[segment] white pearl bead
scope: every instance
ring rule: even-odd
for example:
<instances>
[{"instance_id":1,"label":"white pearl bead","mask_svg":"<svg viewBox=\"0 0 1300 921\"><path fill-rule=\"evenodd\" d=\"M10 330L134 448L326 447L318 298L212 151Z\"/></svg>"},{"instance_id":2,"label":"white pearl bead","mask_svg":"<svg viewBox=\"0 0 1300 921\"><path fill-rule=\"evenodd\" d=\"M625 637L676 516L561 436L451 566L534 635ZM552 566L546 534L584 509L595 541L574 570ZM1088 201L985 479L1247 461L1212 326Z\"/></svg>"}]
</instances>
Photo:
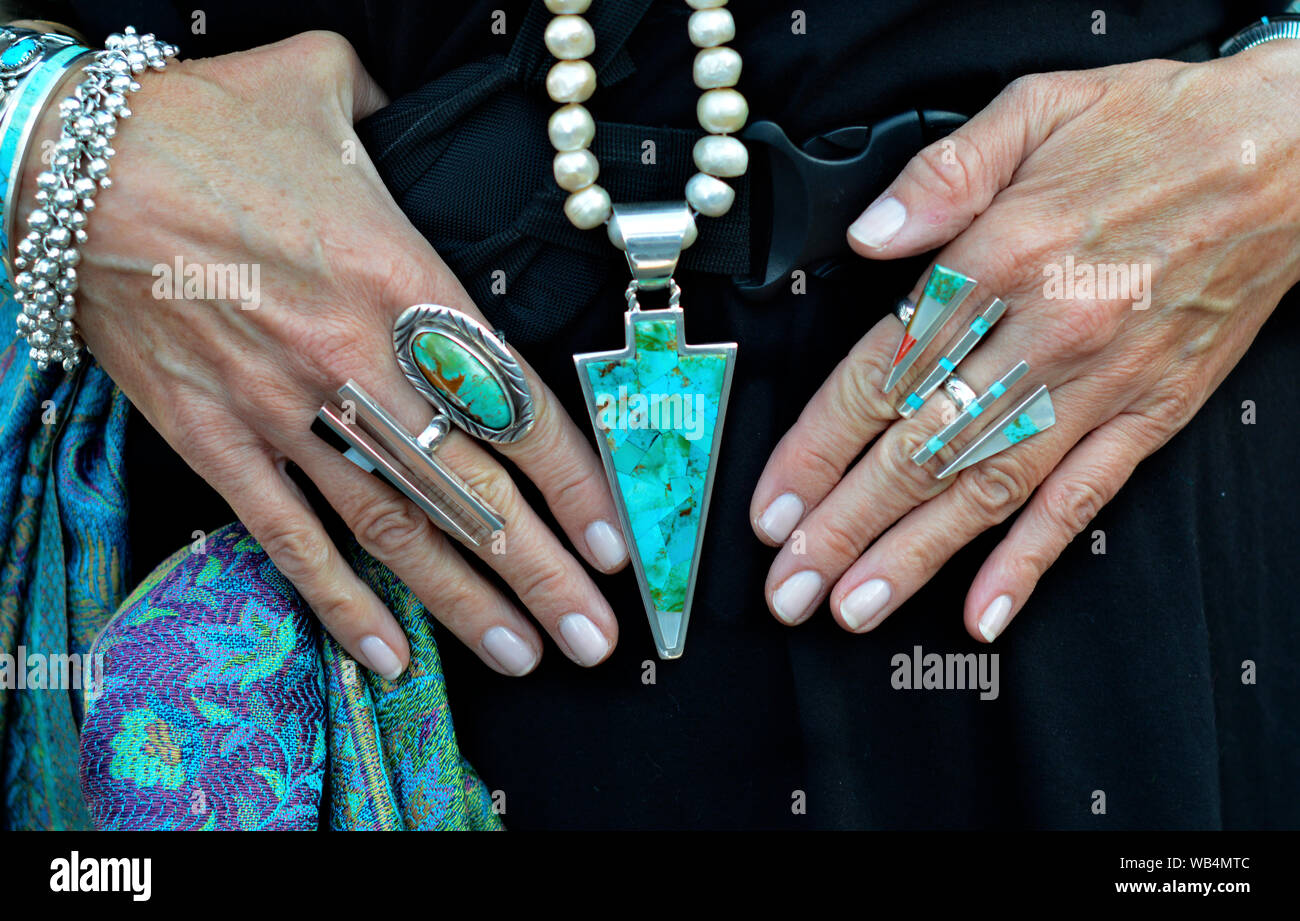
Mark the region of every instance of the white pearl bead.
<instances>
[{"instance_id":1,"label":"white pearl bead","mask_svg":"<svg viewBox=\"0 0 1300 921\"><path fill-rule=\"evenodd\" d=\"M611 220L606 224L608 240L619 250L626 250L626 242L621 233L617 221Z\"/></svg>"},{"instance_id":2,"label":"white pearl bead","mask_svg":"<svg viewBox=\"0 0 1300 921\"><path fill-rule=\"evenodd\" d=\"M575 192L595 182L599 173L599 165L597 159L589 150L582 149L557 153L553 161L553 172L557 184L566 191Z\"/></svg>"},{"instance_id":3,"label":"white pearl bead","mask_svg":"<svg viewBox=\"0 0 1300 921\"><path fill-rule=\"evenodd\" d=\"M594 228L609 218L612 208L610 196L600 185L592 184L568 196L564 206L564 212L573 225L579 229L585 230Z\"/></svg>"},{"instance_id":4,"label":"white pearl bead","mask_svg":"<svg viewBox=\"0 0 1300 921\"><path fill-rule=\"evenodd\" d=\"M586 108L579 104L568 104L556 110L548 121L548 134L553 147L558 151L575 151L589 146L594 138L595 130L594 120Z\"/></svg>"},{"instance_id":5,"label":"white pearl bead","mask_svg":"<svg viewBox=\"0 0 1300 921\"><path fill-rule=\"evenodd\" d=\"M545 29L544 38L546 46L553 56L561 60L575 60L587 57L595 50L595 36L591 25L579 15L560 15L552 19Z\"/></svg>"},{"instance_id":6,"label":"white pearl bead","mask_svg":"<svg viewBox=\"0 0 1300 921\"><path fill-rule=\"evenodd\" d=\"M696 85L702 89L710 89L735 86L739 80L742 68L742 58L734 49L727 47L705 48L698 52L694 60L693 75Z\"/></svg>"},{"instance_id":7,"label":"white pearl bead","mask_svg":"<svg viewBox=\"0 0 1300 921\"><path fill-rule=\"evenodd\" d=\"M558 61L549 71L546 80L547 91L553 101L560 103L577 103L584 102L592 96L596 88L597 80L595 71L591 64L584 60Z\"/></svg>"},{"instance_id":8,"label":"white pearl bead","mask_svg":"<svg viewBox=\"0 0 1300 921\"><path fill-rule=\"evenodd\" d=\"M697 106L697 116L700 124L707 131L717 134L729 134L740 130L746 123L748 116L748 105L743 95L733 89L727 88L707 90L700 96Z\"/></svg>"},{"instance_id":9,"label":"white pearl bead","mask_svg":"<svg viewBox=\"0 0 1300 921\"><path fill-rule=\"evenodd\" d=\"M710 9L725 6L728 0L686 0L687 4L692 8L696 10Z\"/></svg>"},{"instance_id":10,"label":"white pearl bead","mask_svg":"<svg viewBox=\"0 0 1300 921\"><path fill-rule=\"evenodd\" d=\"M700 171L718 177L738 177L746 172L748 164L748 150L740 140L730 136L706 135L698 140L694 146L693 155L695 164Z\"/></svg>"},{"instance_id":11,"label":"white pearl bead","mask_svg":"<svg viewBox=\"0 0 1300 921\"><path fill-rule=\"evenodd\" d=\"M684 235L682 245L682 249L688 249L698 238L698 228L694 220L693 214L690 223Z\"/></svg>"},{"instance_id":12,"label":"white pearl bead","mask_svg":"<svg viewBox=\"0 0 1300 921\"><path fill-rule=\"evenodd\" d=\"M545 4L548 10L554 14L578 14L586 12L590 6L591 0L545 0Z\"/></svg>"},{"instance_id":13,"label":"white pearl bead","mask_svg":"<svg viewBox=\"0 0 1300 921\"><path fill-rule=\"evenodd\" d=\"M692 13L688 21L688 34L692 43L698 47L704 48L722 45L735 39L735 25L733 15L727 9L703 9Z\"/></svg>"},{"instance_id":14,"label":"white pearl bead","mask_svg":"<svg viewBox=\"0 0 1300 921\"><path fill-rule=\"evenodd\" d=\"M696 211L709 217L719 217L727 213L734 201L735 193L731 186L721 180L703 173L697 173L686 183L686 200Z\"/></svg>"}]
</instances>

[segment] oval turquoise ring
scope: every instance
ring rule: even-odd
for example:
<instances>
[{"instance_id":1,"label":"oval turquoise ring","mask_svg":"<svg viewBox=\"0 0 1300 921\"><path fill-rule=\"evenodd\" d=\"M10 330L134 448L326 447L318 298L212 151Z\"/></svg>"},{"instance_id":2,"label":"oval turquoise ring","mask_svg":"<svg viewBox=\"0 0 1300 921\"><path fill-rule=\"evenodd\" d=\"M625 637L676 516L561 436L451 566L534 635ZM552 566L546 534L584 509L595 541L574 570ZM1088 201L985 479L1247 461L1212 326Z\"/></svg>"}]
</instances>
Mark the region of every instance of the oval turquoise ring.
<instances>
[{"instance_id":1,"label":"oval turquoise ring","mask_svg":"<svg viewBox=\"0 0 1300 921\"><path fill-rule=\"evenodd\" d=\"M510 443L526 435L534 420L533 400L521 365L504 344L488 328L462 312L441 305L419 304L404 310L394 324L393 338L397 361L407 380L437 409L446 414L460 428L472 436L495 443Z\"/></svg>"}]
</instances>

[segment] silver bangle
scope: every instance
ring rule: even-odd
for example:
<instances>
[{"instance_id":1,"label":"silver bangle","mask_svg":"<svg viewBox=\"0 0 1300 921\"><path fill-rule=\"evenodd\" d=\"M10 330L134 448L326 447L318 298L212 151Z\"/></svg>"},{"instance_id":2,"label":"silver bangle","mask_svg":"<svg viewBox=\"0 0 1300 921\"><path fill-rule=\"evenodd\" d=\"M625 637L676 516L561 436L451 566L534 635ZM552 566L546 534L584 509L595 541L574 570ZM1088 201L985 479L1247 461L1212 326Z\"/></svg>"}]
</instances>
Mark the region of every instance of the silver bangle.
<instances>
[{"instance_id":1,"label":"silver bangle","mask_svg":"<svg viewBox=\"0 0 1300 921\"><path fill-rule=\"evenodd\" d=\"M83 80L60 105L61 133L53 148L50 168L37 176L36 206L28 217L29 232L18 245L13 263L18 274L14 277L15 296L22 308L17 318L17 332L29 345L31 358L42 372L56 365L70 372L80 365L82 344L75 326L78 248L87 241L85 226L97 192L110 187L109 162L115 153L110 143L117 130L117 119L128 117L127 96L141 87L132 75L165 68L167 59L177 55L176 47L158 40L151 34L139 35L129 26L122 33L108 36L105 50L96 52L84 71Z\"/></svg>"},{"instance_id":2,"label":"silver bangle","mask_svg":"<svg viewBox=\"0 0 1300 921\"><path fill-rule=\"evenodd\" d=\"M11 97L5 101L3 116L0 120L0 169L6 170L0 180L0 263L3 267L0 277L0 289L6 296L12 293L12 279L16 271L11 260L11 252L17 218L17 199L30 145L50 100L70 71L90 58L93 52L70 41L53 47L53 52L40 58L24 76L22 82Z\"/></svg>"},{"instance_id":3,"label":"silver bangle","mask_svg":"<svg viewBox=\"0 0 1300 921\"><path fill-rule=\"evenodd\" d=\"M1248 50L1270 41L1281 39L1300 39L1300 2L1291 2L1282 14L1264 17L1234 35L1222 44L1219 49L1220 56L1225 57Z\"/></svg>"}]
</instances>

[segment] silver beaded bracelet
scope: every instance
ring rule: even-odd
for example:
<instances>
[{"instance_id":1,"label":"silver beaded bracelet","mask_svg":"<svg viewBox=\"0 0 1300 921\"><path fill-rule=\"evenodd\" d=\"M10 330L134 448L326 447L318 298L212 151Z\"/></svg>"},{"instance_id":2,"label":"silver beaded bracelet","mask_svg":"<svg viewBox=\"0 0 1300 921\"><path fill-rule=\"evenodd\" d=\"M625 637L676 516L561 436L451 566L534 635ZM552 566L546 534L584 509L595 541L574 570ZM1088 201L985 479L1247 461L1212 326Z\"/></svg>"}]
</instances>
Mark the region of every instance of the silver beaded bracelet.
<instances>
[{"instance_id":1,"label":"silver beaded bracelet","mask_svg":"<svg viewBox=\"0 0 1300 921\"><path fill-rule=\"evenodd\" d=\"M96 52L84 71L84 79L60 105L61 133L53 148L50 168L37 176L36 206L28 217L29 231L16 248L14 288L21 310L17 318L17 334L30 345L30 357L42 372L56 365L70 372L80 365L82 344L75 325L77 270L81 257L78 247L86 242L87 214L94 210L97 190L110 188L109 163L115 152L110 143L116 132L117 120L131 115L125 99L141 87L134 77L148 69L162 70L179 49L148 34L139 35L129 26L122 33L108 36L105 50Z\"/></svg>"}]
</instances>

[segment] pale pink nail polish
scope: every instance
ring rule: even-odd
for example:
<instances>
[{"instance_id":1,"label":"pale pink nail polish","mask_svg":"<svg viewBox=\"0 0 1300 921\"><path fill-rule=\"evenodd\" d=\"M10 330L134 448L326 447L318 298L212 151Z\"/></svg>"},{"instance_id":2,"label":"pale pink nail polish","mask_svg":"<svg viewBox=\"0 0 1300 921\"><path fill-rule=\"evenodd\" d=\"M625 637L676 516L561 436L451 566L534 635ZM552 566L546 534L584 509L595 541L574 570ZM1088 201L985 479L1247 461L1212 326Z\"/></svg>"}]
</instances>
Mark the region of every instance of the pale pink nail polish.
<instances>
[{"instance_id":1,"label":"pale pink nail polish","mask_svg":"<svg viewBox=\"0 0 1300 921\"><path fill-rule=\"evenodd\" d=\"M1012 597L1008 594L1002 594L990 603L981 616L978 625L980 632L988 642L992 642L998 637L1005 627L1009 619L1012 608Z\"/></svg>"},{"instance_id":2,"label":"pale pink nail polish","mask_svg":"<svg viewBox=\"0 0 1300 921\"><path fill-rule=\"evenodd\" d=\"M796 624L805 617L823 585L822 576L817 572L809 570L796 573L785 580L773 595L772 603L776 613L786 624Z\"/></svg>"},{"instance_id":3,"label":"pale pink nail polish","mask_svg":"<svg viewBox=\"0 0 1300 921\"><path fill-rule=\"evenodd\" d=\"M892 593L890 585L885 579L875 578L864 583L845 596L840 605L841 618L850 629L857 631L874 624L875 620L888 603Z\"/></svg>"},{"instance_id":4,"label":"pale pink nail polish","mask_svg":"<svg viewBox=\"0 0 1300 921\"><path fill-rule=\"evenodd\" d=\"M792 493L785 493L773 500L758 519L757 523L760 530L775 542L780 543L785 541L804 514L805 505L798 496Z\"/></svg>"},{"instance_id":5,"label":"pale pink nail polish","mask_svg":"<svg viewBox=\"0 0 1300 921\"><path fill-rule=\"evenodd\" d=\"M882 247L895 237L906 221L907 213L904 205L897 199L891 196L880 200L871 205L849 228L849 234L862 243L873 248Z\"/></svg>"}]
</instances>

